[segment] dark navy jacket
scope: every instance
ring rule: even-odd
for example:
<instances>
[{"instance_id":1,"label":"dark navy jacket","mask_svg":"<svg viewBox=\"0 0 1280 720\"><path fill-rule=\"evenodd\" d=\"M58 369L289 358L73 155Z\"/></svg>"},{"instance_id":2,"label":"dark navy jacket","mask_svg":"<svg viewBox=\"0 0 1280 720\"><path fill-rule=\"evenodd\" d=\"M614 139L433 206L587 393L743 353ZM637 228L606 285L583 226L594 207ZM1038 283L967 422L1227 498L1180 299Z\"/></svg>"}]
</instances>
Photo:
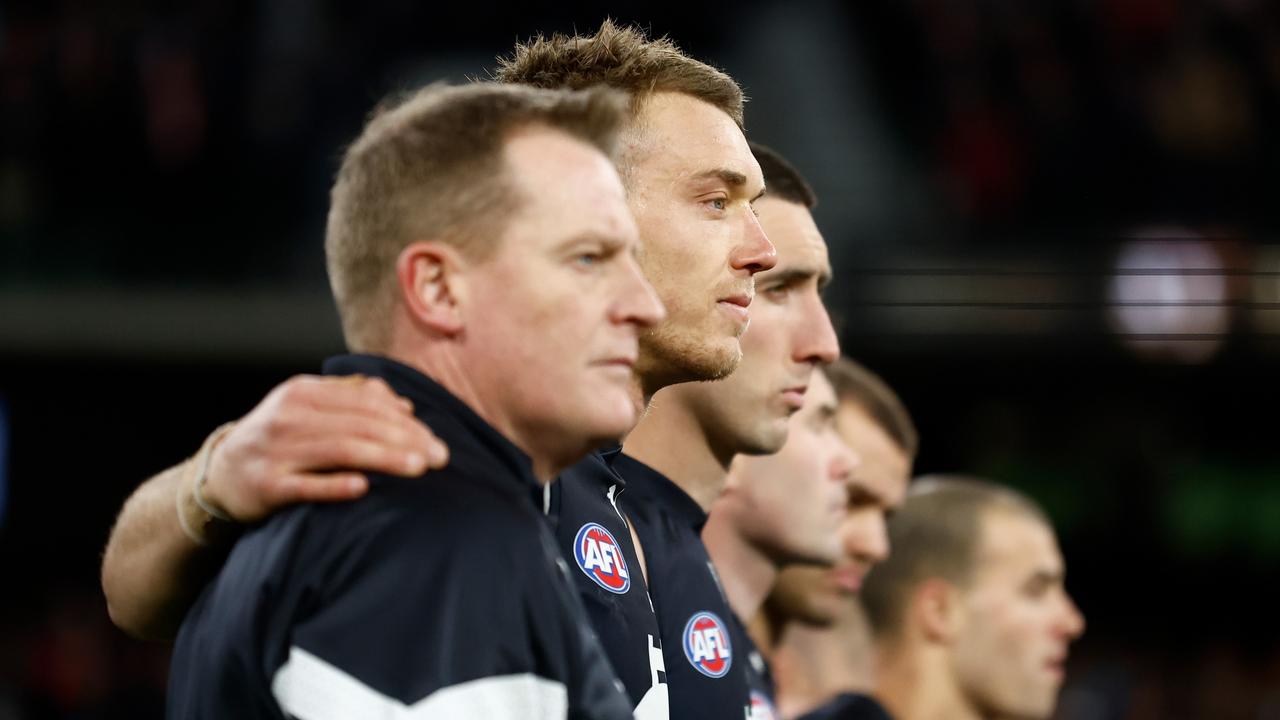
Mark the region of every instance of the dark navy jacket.
<instances>
[{"instance_id":1,"label":"dark navy jacket","mask_svg":"<svg viewBox=\"0 0 1280 720\"><path fill-rule=\"evenodd\" d=\"M205 591L183 623L173 654L167 712L169 718L345 718L407 716L463 718L630 718L630 706L590 626L542 513L543 489L531 474L530 459L451 394L417 371L383 358L350 355L327 362L326 373L379 376L415 404L415 412L451 448L451 463L427 477L409 480L373 475L368 497L354 503L304 505L279 513L240 539L218 577Z\"/></svg>"},{"instance_id":2,"label":"dark navy jacket","mask_svg":"<svg viewBox=\"0 0 1280 720\"><path fill-rule=\"evenodd\" d=\"M749 691L750 709L749 720L781 720L781 716L776 707L776 688L768 662L752 640L743 622L736 616L730 620L731 637L740 657L744 659L744 670Z\"/></svg>"}]
</instances>

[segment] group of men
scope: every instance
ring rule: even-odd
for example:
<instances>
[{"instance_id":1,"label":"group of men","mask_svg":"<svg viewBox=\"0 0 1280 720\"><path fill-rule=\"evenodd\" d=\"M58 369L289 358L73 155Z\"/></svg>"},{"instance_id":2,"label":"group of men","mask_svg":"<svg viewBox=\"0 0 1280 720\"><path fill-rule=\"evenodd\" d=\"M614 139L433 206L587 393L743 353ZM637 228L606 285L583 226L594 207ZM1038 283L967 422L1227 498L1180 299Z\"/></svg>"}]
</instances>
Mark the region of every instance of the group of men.
<instances>
[{"instance_id":1,"label":"group of men","mask_svg":"<svg viewBox=\"0 0 1280 720\"><path fill-rule=\"evenodd\" d=\"M825 243L812 217L815 193L785 158L746 139L741 88L723 72L686 56L673 43L607 22L591 36L535 38L501 61L495 82L430 86L385 103L347 150L333 188L324 251L350 355L329 359L323 376L288 379L238 422L216 430L193 457L144 483L125 504L104 556L103 583L114 622L139 636L176 637L167 705L172 718L900 718L1047 717L1052 711L1068 647L1084 623L1063 587L1063 562L1044 512L1013 490L965 477L909 480L918 440L911 419L892 389L840 352L820 291L832 277Z\"/></svg>"}]
</instances>

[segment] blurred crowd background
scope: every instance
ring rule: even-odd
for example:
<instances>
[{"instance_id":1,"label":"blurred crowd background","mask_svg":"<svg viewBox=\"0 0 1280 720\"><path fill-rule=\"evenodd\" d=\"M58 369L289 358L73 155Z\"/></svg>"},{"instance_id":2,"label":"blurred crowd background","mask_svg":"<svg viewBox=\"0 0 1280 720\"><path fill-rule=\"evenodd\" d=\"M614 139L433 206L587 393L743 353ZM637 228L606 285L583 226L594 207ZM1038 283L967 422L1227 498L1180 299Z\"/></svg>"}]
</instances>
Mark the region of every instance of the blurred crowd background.
<instances>
[{"instance_id":1,"label":"blurred crowd background","mask_svg":"<svg viewBox=\"0 0 1280 720\"><path fill-rule=\"evenodd\" d=\"M828 294L846 352L883 375L903 396L923 432L919 472L966 471L1018 486L1046 505L1062 536L1070 590L1088 618L1088 631L1074 649L1058 716L1064 719L1280 719L1280 454L1276 453L1280 319L1280 4L1258 0L869 0L857 3L748 1L674 11L639 2L611 3L609 15L673 37L688 53L725 69L746 87L748 136L781 150L812 180L837 276ZM245 413L271 386L342 348L324 276L321 244L328 187L341 149L384 93L434 80L484 77L498 56L535 32L593 31L606 12L596 2L433 4L408 0L102 2L2 2L0 10L0 720L161 717L168 649L128 639L110 625L97 582L98 557L119 504L142 479L191 453L214 425Z\"/></svg>"}]
</instances>

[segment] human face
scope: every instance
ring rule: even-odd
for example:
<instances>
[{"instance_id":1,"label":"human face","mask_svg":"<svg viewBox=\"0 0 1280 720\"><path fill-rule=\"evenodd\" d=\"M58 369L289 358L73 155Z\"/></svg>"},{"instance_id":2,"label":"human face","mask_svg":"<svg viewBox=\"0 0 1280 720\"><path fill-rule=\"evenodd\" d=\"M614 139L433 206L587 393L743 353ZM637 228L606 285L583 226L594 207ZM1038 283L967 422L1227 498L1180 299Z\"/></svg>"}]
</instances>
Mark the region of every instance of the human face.
<instances>
[{"instance_id":1,"label":"human face","mask_svg":"<svg viewBox=\"0 0 1280 720\"><path fill-rule=\"evenodd\" d=\"M1051 716L1060 687L1069 644L1084 631L1084 619L1064 588L1064 564L1052 530L1037 519L1012 511L990 510L983 516L982 537L973 579L961 593L960 621L952 650L952 668L961 691L981 714L1027 718L1045 718Z\"/></svg>"},{"instance_id":2,"label":"human face","mask_svg":"<svg viewBox=\"0 0 1280 720\"><path fill-rule=\"evenodd\" d=\"M495 251L466 272L464 310L467 374L484 406L480 413L538 461L563 467L604 442L615 441L635 424L637 409L631 393L640 332L660 321L664 310L634 260L638 231L627 207L622 183L610 161L595 148L552 129L534 128L515 134L505 147L505 158L512 181L523 202L510 220Z\"/></svg>"},{"instance_id":3,"label":"human face","mask_svg":"<svg viewBox=\"0 0 1280 720\"><path fill-rule=\"evenodd\" d=\"M796 562L835 563L840 551L836 531L845 513L846 484L854 461L851 451L838 436L835 426L837 401L830 383L822 373L815 373L803 399L803 407L790 420L791 427L784 446L772 455L738 456L732 464L723 499L733 509L731 515L739 532L774 560L779 567Z\"/></svg>"},{"instance_id":4,"label":"human face","mask_svg":"<svg viewBox=\"0 0 1280 720\"><path fill-rule=\"evenodd\" d=\"M777 250L776 266L755 276L757 295L751 307L751 323L741 340L743 355L741 364L730 376L718 382L685 384L666 389L667 402L679 402L689 406L710 442L722 455L775 453L786 442L790 418L805 402L805 392L818 365L831 362L840 354L836 335L819 293L831 276L826 245L809 211L802 205L766 196L755 202L760 221Z\"/></svg>"},{"instance_id":5,"label":"human face","mask_svg":"<svg viewBox=\"0 0 1280 720\"><path fill-rule=\"evenodd\" d=\"M783 614L799 621L817 625L827 625L835 621L859 590L866 575L875 564L885 559L890 551L886 525L887 517L903 502L911 470L911 460L875 419L858 403L847 401L840 404L836 420L837 431L854 453L855 461L848 484L847 513L838 531L842 555L834 568L796 566L783 570L771 602Z\"/></svg>"},{"instance_id":6,"label":"human face","mask_svg":"<svg viewBox=\"0 0 1280 720\"><path fill-rule=\"evenodd\" d=\"M740 129L727 114L708 103L681 93L656 93L644 101L624 143L623 162L628 180L630 206L641 232L640 264L667 309L667 320L643 334L637 371L648 395L670 384L724 377L736 367L742 354L739 340L748 323L750 305L754 292L753 275L774 266L775 252L753 212L752 203L764 189L761 171Z\"/></svg>"}]
</instances>

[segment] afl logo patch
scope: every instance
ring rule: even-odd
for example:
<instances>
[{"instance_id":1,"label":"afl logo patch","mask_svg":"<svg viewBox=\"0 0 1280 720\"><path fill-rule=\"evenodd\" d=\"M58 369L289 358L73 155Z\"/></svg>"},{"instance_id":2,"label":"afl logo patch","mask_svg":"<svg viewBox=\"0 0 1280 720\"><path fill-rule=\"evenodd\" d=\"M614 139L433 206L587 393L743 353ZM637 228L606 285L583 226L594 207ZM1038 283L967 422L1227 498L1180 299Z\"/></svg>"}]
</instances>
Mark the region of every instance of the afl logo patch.
<instances>
[{"instance_id":1,"label":"afl logo patch","mask_svg":"<svg viewBox=\"0 0 1280 720\"><path fill-rule=\"evenodd\" d=\"M574 556L579 567L586 575L603 588L615 594L624 594L630 589L630 579L628 569L621 549L610 532L598 523L587 523L577 532L574 543Z\"/></svg>"},{"instance_id":2,"label":"afl logo patch","mask_svg":"<svg viewBox=\"0 0 1280 720\"><path fill-rule=\"evenodd\" d=\"M699 612L691 617L685 627L683 634L683 647L687 658L694 668L708 677L717 678L724 676L731 666L732 654L726 625L715 614L708 612Z\"/></svg>"}]
</instances>

